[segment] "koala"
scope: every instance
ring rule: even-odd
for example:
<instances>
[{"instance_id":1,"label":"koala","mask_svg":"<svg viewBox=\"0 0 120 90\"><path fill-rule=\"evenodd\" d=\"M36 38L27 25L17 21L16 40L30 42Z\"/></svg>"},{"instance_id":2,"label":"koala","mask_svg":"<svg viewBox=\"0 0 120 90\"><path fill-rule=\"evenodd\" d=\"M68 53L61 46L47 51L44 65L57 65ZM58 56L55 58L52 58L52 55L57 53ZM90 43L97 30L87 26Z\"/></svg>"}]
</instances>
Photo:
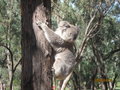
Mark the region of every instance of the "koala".
<instances>
[{"instance_id":1,"label":"koala","mask_svg":"<svg viewBox=\"0 0 120 90\"><path fill-rule=\"evenodd\" d=\"M44 32L45 37L48 41L52 47L55 53L54 58L55 56L55 61L52 68L55 78L60 80L64 80L71 72L76 64L75 56L74 54L74 50L73 48L74 42L76 39L78 35L79 30L77 26L71 25L69 22L65 21L61 21L58 25L58 27L55 32L48 27L45 23L37 23L41 28Z\"/></svg>"}]
</instances>

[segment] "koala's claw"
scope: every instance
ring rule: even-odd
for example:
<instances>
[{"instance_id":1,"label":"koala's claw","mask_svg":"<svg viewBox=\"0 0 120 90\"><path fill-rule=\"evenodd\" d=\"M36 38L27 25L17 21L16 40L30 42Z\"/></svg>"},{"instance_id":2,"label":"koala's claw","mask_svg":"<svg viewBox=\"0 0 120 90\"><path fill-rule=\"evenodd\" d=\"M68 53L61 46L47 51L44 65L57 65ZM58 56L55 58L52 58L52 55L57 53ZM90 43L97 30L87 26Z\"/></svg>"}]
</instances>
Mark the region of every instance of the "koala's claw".
<instances>
[{"instance_id":1,"label":"koala's claw","mask_svg":"<svg viewBox=\"0 0 120 90\"><path fill-rule=\"evenodd\" d=\"M52 71L53 76L55 76L55 70L52 66L51 72Z\"/></svg>"},{"instance_id":2,"label":"koala's claw","mask_svg":"<svg viewBox=\"0 0 120 90\"><path fill-rule=\"evenodd\" d=\"M39 26L44 25L48 25L48 22L36 21L36 24Z\"/></svg>"},{"instance_id":3,"label":"koala's claw","mask_svg":"<svg viewBox=\"0 0 120 90\"><path fill-rule=\"evenodd\" d=\"M40 21L38 21L35 23L39 26L41 26L42 22Z\"/></svg>"}]
</instances>

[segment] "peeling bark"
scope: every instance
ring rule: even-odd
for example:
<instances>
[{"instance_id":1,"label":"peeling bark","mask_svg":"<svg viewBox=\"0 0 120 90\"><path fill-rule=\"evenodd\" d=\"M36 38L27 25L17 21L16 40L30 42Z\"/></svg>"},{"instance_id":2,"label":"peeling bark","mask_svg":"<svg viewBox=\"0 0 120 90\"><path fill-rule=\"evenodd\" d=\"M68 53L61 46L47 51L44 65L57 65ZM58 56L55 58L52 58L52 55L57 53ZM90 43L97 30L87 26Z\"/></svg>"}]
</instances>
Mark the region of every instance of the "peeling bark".
<instances>
[{"instance_id":1,"label":"peeling bark","mask_svg":"<svg viewBox=\"0 0 120 90\"><path fill-rule=\"evenodd\" d=\"M52 62L51 55L52 50L49 44L45 38L42 30L36 25L36 21L47 21L50 25L50 15L51 1L49 0L21 0L22 22L22 82L21 87L22 85L22 90L51 90L52 84L52 75L51 70Z\"/></svg>"}]
</instances>

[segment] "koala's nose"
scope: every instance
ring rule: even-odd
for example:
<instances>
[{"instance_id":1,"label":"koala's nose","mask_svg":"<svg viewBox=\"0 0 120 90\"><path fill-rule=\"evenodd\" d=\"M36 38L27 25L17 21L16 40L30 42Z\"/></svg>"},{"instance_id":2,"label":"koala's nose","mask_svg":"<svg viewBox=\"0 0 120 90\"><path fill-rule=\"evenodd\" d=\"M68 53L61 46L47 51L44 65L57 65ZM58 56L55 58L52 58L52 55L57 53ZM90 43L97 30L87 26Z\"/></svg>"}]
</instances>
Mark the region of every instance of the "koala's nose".
<instances>
[{"instance_id":1,"label":"koala's nose","mask_svg":"<svg viewBox=\"0 0 120 90\"><path fill-rule=\"evenodd\" d=\"M74 35L73 40L76 40L77 36L75 36Z\"/></svg>"}]
</instances>

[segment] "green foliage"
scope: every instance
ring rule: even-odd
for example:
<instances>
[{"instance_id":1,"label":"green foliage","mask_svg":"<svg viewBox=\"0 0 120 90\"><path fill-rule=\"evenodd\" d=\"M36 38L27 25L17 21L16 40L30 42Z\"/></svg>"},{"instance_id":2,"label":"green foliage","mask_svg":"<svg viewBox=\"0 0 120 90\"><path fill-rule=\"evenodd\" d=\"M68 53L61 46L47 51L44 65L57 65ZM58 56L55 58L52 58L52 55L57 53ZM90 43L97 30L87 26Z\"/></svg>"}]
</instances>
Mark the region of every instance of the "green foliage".
<instances>
[{"instance_id":1,"label":"green foliage","mask_svg":"<svg viewBox=\"0 0 120 90\"><path fill-rule=\"evenodd\" d=\"M21 20L20 11L20 1L18 0L0 0L0 45L1 43L9 47L12 52L13 56L14 64L16 64L19 60L21 57L21 48L20 43L21 33L20 29L21 31L21 22L20 18ZM6 51L7 49L1 46L0 47L0 71L1 69L0 73L1 77L0 78L3 83L8 84L9 79L8 72L7 64L6 55L7 55ZM14 82L14 89L17 88L16 90L19 90L20 88L20 77L21 69L17 69L17 72L15 73Z\"/></svg>"},{"instance_id":2,"label":"green foliage","mask_svg":"<svg viewBox=\"0 0 120 90\"><path fill-rule=\"evenodd\" d=\"M120 75L120 72L118 71L120 67L120 51L114 53L109 56L109 54L110 52L120 48L120 24L118 20L120 9L119 11L120 7L119 3L115 2L115 3L111 1L112 3L110 8L102 22L102 24L100 28L100 30L95 37L91 38L93 39L89 41L86 49L84 53L84 56L82 60L78 66L75 70L78 76L76 77L79 81L80 80L81 87L89 87L90 84L88 83L91 81L91 77L94 75L95 71L99 67L95 61L96 60L96 56L94 55L93 50L92 44L94 43L95 44L98 51L103 58L102 64L100 64L100 66L105 72L104 74L110 79L114 79L115 74L116 74ZM61 16L62 20L66 20L70 22L75 25L77 25L80 27L80 31L78 39L76 42L77 48L77 50L80 44L81 44L84 37L85 30L94 12L98 6L100 2L99 0L64 0L66 1L61 0L60 2L57 2L53 10L53 17L55 18L51 19L55 22L58 18L58 22L59 20L58 15ZM101 11L107 7L109 5L105 2L108 0L102 0L101 9L100 9ZM101 83L95 83L95 87L98 88ZM96 78L101 78L101 74L99 73L98 72ZM117 77L118 83L120 79L120 77ZM98 20L97 18L93 21L95 22ZM72 83L73 87L75 86ZM107 59L105 58L108 57ZM74 81L73 83L75 83ZM99 17L99 14L98 15ZM74 76L73 77L74 79Z\"/></svg>"},{"instance_id":3,"label":"green foliage","mask_svg":"<svg viewBox=\"0 0 120 90\"><path fill-rule=\"evenodd\" d=\"M75 77L79 80L78 84L82 87L89 87L89 82L91 82L91 79L97 69L98 69L99 65L98 66L96 62L97 58L94 54L92 45L94 41L94 45L95 44L98 51L103 58L103 63L99 66L105 68L101 68L106 72L105 74L108 78L113 79L115 75L116 74L120 75L119 69L120 67L120 51L113 54L109 56L109 53L112 51L120 48L120 24L118 19L120 11L120 7L119 2L115 4L114 3L105 17L100 28L100 30L95 37L92 38L87 44L88 44L86 49L84 53L83 59L75 70L76 74L77 72L77 77ZM94 12L98 6L96 6L100 3L99 0L59 0L57 3L56 0L52 0L56 2L52 4L53 8L52 11L53 15L52 16L52 22L53 28L56 28L59 21L60 20L66 20L75 25L77 25L80 27L80 31L79 36L76 42L77 48L77 50L80 44L81 44L84 37L85 30ZM20 29L21 27L20 4L20 0L9 0L11 1L5 0L0 0L0 43L4 43L4 45L9 45L14 57L14 63L16 64L21 57L21 45L20 47L21 33ZM5 59L6 57L6 49L2 47L0 47L0 80L6 84L9 79L7 65L6 66L7 63ZM14 90L19 90L20 88L20 83L21 67L19 66L16 71L15 73L14 82ZM74 76L73 76L71 81L70 80L69 86L73 89L74 87L74 82L72 80L74 80ZM102 5L101 12L107 5L107 3L103 0ZM117 77L117 88L119 88L120 77ZM95 83L95 86L98 90L100 84L102 83ZM99 74L98 72L96 78L101 78L100 72ZM93 21L95 22L98 20L97 18ZM106 59L104 58L109 57Z\"/></svg>"}]
</instances>

